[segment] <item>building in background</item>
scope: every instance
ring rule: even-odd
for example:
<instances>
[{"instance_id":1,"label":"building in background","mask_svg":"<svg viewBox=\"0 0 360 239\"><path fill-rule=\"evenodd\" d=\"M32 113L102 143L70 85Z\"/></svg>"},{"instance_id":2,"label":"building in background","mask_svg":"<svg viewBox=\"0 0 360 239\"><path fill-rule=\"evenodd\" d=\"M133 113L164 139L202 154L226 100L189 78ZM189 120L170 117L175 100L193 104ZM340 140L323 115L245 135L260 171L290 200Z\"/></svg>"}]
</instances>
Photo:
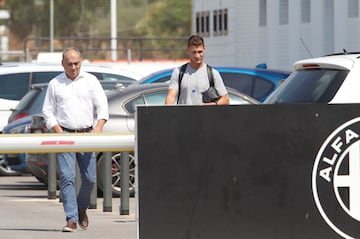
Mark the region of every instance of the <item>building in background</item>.
<instances>
[{"instance_id":1,"label":"building in background","mask_svg":"<svg viewBox=\"0 0 360 239\"><path fill-rule=\"evenodd\" d=\"M270 68L290 70L294 62L301 59L320 56L340 52L344 49L349 52L360 50L360 37L359 0L256 0L252 1L246 0L197 0L192 2L192 32L204 35L206 43L206 61L211 65L244 66L254 66L264 62Z\"/></svg>"}]
</instances>

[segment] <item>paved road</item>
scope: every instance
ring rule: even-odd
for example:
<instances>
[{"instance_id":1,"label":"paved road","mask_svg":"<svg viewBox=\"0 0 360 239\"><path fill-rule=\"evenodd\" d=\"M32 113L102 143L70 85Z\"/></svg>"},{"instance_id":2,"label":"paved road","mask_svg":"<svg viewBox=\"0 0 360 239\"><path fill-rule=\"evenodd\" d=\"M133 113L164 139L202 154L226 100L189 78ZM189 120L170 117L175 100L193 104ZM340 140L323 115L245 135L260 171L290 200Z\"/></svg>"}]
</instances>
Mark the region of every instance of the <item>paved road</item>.
<instances>
[{"instance_id":1,"label":"paved road","mask_svg":"<svg viewBox=\"0 0 360 239\"><path fill-rule=\"evenodd\" d=\"M120 198L113 199L112 208L114 212L103 212L102 207L103 199L99 198L97 202L97 209L91 209L88 211L89 221L89 227L86 231L79 229L73 233L65 233L60 231L65 224L65 218L62 205L58 200L47 200L47 188L33 177L29 176L10 177L0 176L0 238L13 239L22 239L26 238L43 239L77 238L86 239L112 238L133 239L137 238L135 214L135 202L134 197L130 199L130 215L119 215Z\"/></svg>"}]
</instances>

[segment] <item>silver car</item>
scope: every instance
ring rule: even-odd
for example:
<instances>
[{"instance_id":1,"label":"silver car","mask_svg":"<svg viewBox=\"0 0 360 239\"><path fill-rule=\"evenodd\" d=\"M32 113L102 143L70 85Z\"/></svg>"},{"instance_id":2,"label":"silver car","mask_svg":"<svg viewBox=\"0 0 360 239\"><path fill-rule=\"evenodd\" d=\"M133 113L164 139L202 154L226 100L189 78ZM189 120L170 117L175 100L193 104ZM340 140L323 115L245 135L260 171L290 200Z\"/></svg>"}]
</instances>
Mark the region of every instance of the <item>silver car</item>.
<instances>
[{"instance_id":1,"label":"silver car","mask_svg":"<svg viewBox=\"0 0 360 239\"><path fill-rule=\"evenodd\" d=\"M109 108L109 119L104 128L104 132L133 132L135 127L135 116L136 106L141 105L149 106L164 105L168 87L168 83L152 83L154 84L139 85L111 91L107 93ZM26 158L28 166L33 175L41 181L47 183L47 154L28 154ZM120 157L121 153L113 153L112 158L112 188L113 194L117 196L120 195ZM258 101L229 87L228 89L230 100L230 104L234 105L245 104L259 104ZM33 115L33 122L29 127L32 132L44 132L45 125L44 120L41 115ZM133 154L130 154L130 180L129 185L131 194L133 194L135 185L135 162ZM103 178L102 171L104 157L102 153L98 153L98 187L101 191L103 188Z\"/></svg>"}]
</instances>

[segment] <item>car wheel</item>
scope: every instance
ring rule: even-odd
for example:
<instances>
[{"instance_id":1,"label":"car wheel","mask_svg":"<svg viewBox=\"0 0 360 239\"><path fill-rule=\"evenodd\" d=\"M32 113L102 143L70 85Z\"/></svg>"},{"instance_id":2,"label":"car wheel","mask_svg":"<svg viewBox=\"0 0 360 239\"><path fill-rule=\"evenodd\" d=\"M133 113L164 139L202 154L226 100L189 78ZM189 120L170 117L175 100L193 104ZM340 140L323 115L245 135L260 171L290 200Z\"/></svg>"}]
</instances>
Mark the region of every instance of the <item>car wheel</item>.
<instances>
[{"instance_id":1,"label":"car wheel","mask_svg":"<svg viewBox=\"0 0 360 239\"><path fill-rule=\"evenodd\" d=\"M20 172L12 170L10 167L5 165L2 159L0 159L0 176L18 176L23 175Z\"/></svg>"},{"instance_id":2,"label":"car wheel","mask_svg":"<svg viewBox=\"0 0 360 239\"><path fill-rule=\"evenodd\" d=\"M120 184L121 166L120 159L121 153L116 153L112 155L112 192L114 196L120 196L121 190ZM135 188L135 158L133 154L129 154L129 191L131 196L135 195L134 194ZM102 192L104 187L103 176L103 164L104 156L102 153L97 162L97 172L98 190L99 188Z\"/></svg>"}]
</instances>

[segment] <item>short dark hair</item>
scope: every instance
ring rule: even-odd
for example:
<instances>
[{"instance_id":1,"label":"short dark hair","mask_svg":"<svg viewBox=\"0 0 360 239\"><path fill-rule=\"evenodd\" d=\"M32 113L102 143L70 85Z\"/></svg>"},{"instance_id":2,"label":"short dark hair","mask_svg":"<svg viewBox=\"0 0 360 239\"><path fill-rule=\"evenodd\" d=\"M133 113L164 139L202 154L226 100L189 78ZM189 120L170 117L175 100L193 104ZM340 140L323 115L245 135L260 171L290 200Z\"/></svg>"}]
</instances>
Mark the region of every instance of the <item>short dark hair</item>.
<instances>
[{"instance_id":1,"label":"short dark hair","mask_svg":"<svg viewBox=\"0 0 360 239\"><path fill-rule=\"evenodd\" d=\"M189 37L188 40L188 47L192 46L192 45L196 46L200 46L201 45L205 46L204 40L201 36L197 35L193 35Z\"/></svg>"}]
</instances>

